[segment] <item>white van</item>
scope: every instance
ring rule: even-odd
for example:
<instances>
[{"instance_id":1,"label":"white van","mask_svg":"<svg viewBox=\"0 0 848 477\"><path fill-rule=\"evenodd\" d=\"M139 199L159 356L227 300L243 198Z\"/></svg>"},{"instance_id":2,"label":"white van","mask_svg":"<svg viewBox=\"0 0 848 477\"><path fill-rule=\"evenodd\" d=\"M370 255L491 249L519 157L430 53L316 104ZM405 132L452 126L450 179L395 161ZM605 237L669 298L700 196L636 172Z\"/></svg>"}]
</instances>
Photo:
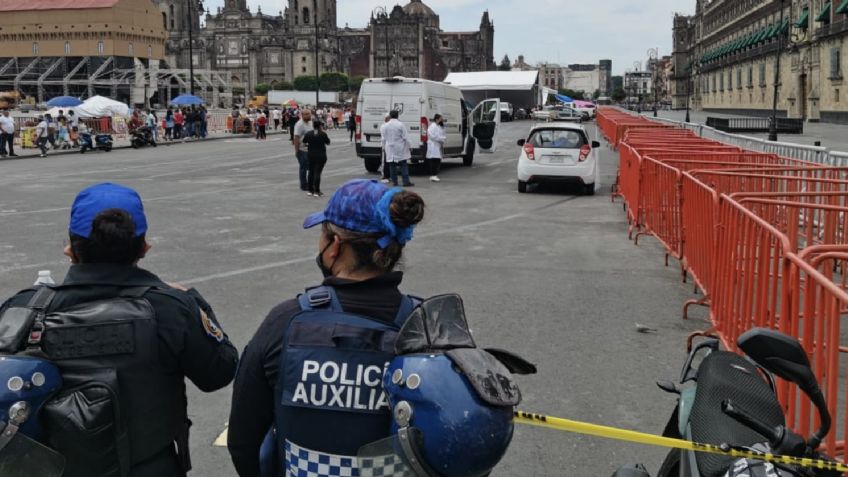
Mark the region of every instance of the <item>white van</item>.
<instances>
[{"instance_id":1,"label":"white van","mask_svg":"<svg viewBox=\"0 0 848 477\"><path fill-rule=\"evenodd\" d=\"M485 100L470 112L459 89L449 84L414 78L393 77L365 79L362 84L355 109L356 139L356 154L364 160L366 169L370 172L378 172L382 161L381 128L389 111L398 110L399 120L407 126L412 144L412 163L425 159L427 144L427 130L432 119L438 112L445 118L445 131L447 138L443 152L443 158L462 158L465 166L472 166L476 145L480 152L494 152L497 146L497 132L500 119L498 99Z\"/></svg>"}]
</instances>

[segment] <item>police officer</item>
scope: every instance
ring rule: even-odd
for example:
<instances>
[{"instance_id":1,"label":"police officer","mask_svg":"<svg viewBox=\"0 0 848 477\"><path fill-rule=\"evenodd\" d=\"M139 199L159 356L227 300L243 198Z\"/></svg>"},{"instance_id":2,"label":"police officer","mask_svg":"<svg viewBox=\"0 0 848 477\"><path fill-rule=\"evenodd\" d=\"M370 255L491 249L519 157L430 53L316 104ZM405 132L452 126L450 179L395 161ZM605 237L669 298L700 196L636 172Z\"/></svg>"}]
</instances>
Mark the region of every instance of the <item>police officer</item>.
<instances>
[{"instance_id":1,"label":"police officer","mask_svg":"<svg viewBox=\"0 0 848 477\"><path fill-rule=\"evenodd\" d=\"M75 394L83 407L95 395L106 402L112 393L114 409L101 415L113 423L90 432L66 433L93 423L85 423L85 411L76 423L71 415L63 425L51 425L49 416L41 416L47 431L47 444L66 456L65 476L127 475L131 477L184 477L189 469L186 376L203 392L213 392L231 383L237 366L238 353L219 325L209 303L195 290L167 284L137 264L151 249L145 238L148 227L141 199L133 189L105 182L82 190L76 198L71 209L68 244L63 251L73 262L62 284L50 287L55 293L48 302L44 333L30 335L28 351L35 345L60 368L64 385L53 405L60 406ZM8 308L25 306L37 290L27 289L14 296L0 308L0 321ZM87 412L94 414L103 410L90 407ZM67 413L77 412L75 406L69 406ZM118 464L123 472L115 474ZM95 444L87 444L89 436Z\"/></svg>"},{"instance_id":2,"label":"police officer","mask_svg":"<svg viewBox=\"0 0 848 477\"><path fill-rule=\"evenodd\" d=\"M423 219L425 204L419 195L398 188L390 189L377 181L354 180L345 184L335 192L324 211L308 216L304 223L305 228L321 226L316 264L325 276L323 286L310 289L296 299L287 300L272 309L243 353L234 386L228 436L228 447L238 474L243 477L260 475L260 447L273 427L274 453L280 461L275 474L302 475L310 467L312 476L358 475L350 469L361 446L388 437L391 425L388 402L381 385L384 368L394 355L394 337L415 304L398 290L404 274L395 270L406 243L412 239L414 227Z\"/></svg>"}]
</instances>

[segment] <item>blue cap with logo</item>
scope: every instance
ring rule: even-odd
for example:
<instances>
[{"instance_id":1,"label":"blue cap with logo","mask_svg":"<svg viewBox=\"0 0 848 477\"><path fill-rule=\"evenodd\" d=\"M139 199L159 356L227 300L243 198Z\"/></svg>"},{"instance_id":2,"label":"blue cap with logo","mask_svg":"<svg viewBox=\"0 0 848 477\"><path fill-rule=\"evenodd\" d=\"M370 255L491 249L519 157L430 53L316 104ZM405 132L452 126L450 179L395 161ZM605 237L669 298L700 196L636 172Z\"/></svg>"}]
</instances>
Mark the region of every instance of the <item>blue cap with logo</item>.
<instances>
[{"instance_id":1,"label":"blue cap with logo","mask_svg":"<svg viewBox=\"0 0 848 477\"><path fill-rule=\"evenodd\" d=\"M356 179L347 182L338 189L330 199L324 211L311 214L304 220L303 228L310 228L325 222L329 222L339 227L356 232L363 233L384 234L378 241L378 245L382 248L388 247L393 240L403 246L412 239L415 225L407 227L397 227L391 219L390 208L393 197L404 189L398 188L389 188L377 181L373 180Z\"/></svg>"},{"instance_id":2,"label":"blue cap with logo","mask_svg":"<svg viewBox=\"0 0 848 477\"><path fill-rule=\"evenodd\" d=\"M111 183L101 183L89 187L81 191L74 200L71 211L69 229L70 233L89 239L95 217L102 211L110 209L120 209L126 211L132 218L135 225L135 237L142 236L147 230L147 223L141 199L138 193L134 190L125 186Z\"/></svg>"}]
</instances>

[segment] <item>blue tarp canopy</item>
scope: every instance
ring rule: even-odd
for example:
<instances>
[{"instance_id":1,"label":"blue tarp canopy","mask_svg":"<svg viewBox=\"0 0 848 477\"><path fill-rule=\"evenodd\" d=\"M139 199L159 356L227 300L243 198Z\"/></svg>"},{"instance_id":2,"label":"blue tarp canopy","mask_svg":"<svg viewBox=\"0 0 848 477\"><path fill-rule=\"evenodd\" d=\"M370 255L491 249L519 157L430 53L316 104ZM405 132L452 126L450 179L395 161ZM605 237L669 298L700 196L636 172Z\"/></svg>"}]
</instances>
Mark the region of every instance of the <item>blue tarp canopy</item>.
<instances>
[{"instance_id":1,"label":"blue tarp canopy","mask_svg":"<svg viewBox=\"0 0 848 477\"><path fill-rule=\"evenodd\" d=\"M200 98L196 96L188 94L184 94L172 99L170 103L171 104L179 106L190 105L199 105L204 104L204 101Z\"/></svg>"},{"instance_id":2,"label":"blue tarp canopy","mask_svg":"<svg viewBox=\"0 0 848 477\"><path fill-rule=\"evenodd\" d=\"M47 106L52 108L55 107L75 107L84 103L77 98L69 96L60 96L53 98L46 103Z\"/></svg>"},{"instance_id":3,"label":"blue tarp canopy","mask_svg":"<svg viewBox=\"0 0 848 477\"><path fill-rule=\"evenodd\" d=\"M574 102L573 98L564 95L556 94L555 97L559 102L566 103L570 103Z\"/></svg>"}]
</instances>

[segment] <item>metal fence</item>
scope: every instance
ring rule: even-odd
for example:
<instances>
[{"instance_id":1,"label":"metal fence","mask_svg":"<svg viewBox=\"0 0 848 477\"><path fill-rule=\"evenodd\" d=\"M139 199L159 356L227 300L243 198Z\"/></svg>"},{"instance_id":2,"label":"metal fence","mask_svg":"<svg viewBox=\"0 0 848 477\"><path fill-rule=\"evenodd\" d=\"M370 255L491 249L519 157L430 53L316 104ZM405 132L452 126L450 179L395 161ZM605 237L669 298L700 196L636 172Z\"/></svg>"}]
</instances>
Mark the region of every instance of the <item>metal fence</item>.
<instances>
[{"instance_id":1,"label":"metal fence","mask_svg":"<svg viewBox=\"0 0 848 477\"><path fill-rule=\"evenodd\" d=\"M706 125L724 132L768 132L770 126L771 118L740 117L732 118L707 117ZM776 118L777 132L785 134L803 134L803 119L797 118Z\"/></svg>"}]
</instances>

